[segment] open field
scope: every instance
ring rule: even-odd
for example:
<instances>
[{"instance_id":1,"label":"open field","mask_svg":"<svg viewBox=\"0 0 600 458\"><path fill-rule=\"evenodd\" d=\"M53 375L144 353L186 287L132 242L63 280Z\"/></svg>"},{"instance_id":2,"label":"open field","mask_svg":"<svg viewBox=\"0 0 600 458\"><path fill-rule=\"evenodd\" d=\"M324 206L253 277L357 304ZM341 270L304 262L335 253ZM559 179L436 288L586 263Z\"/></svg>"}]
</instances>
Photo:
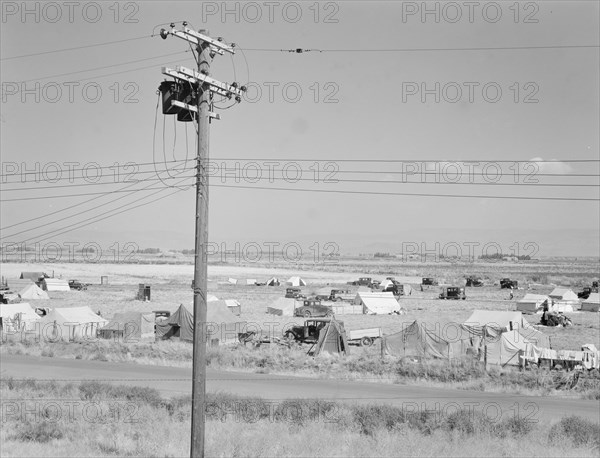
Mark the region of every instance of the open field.
<instances>
[{"instance_id":1,"label":"open field","mask_svg":"<svg viewBox=\"0 0 600 458\"><path fill-rule=\"evenodd\" d=\"M256 456L276 457L315 456L496 456L500 449L507 456L596 456L600 445L598 425L577 417L567 417L548 422L532 422L517 416L500 419L471 410L409 412L400 408L302 400L290 400L277 403L219 393L207 399L206 455L235 457ZM103 384L97 382L63 383L5 379L0 383L0 392L5 412L0 431L4 456L129 456L168 457L185 456L189 449L190 397L161 398L156 390ZM279 440L286 436L285 444Z\"/></svg>"}]
</instances>

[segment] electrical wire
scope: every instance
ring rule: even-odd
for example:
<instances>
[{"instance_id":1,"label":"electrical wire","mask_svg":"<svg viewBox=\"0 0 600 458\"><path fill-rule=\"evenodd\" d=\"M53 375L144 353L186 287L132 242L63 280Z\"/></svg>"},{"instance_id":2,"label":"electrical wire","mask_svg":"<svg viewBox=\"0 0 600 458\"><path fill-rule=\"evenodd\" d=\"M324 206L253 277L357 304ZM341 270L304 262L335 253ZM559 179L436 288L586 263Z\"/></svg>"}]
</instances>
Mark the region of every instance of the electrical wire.
<instances>
[{"instance_id":1,"label":"electrical wire","mask_svg":"<svg viewBox=\"0 0 600 458\"><path fill-rule=\"evenodd\" d=\"M354 48L340 49L307 49L301 48L289 49L267 48L246 48L246 51L265 52L294 52L299 54L312 51L321 53L350 52L358 53L365 52L443 52L448 51L452 52L471 51L490 51L513 50L535 50L558 49L595 49L600 48L600 45L544 45L540 46L515 46L493 47L474 47L452 48L368 48L358 49Z\"/></svg>"},{"instance_id":2,"label":"electrical wire","mask_svg":"<svg viewBox=\"0 0 600 458\"><path fill-rule=\"evenodd\" d=\"M381 195L402 196L425 197L469 198L497 199L518 200L536 200L559 201L590 201L599 202L600 198L540 197L518 196L501 196L479 195L434 194L414 193L384 192L368 191L334 190L313 189L297 188L286 188L270 187L248 186L213 184L209 186L218 187L244 189L267 190L288 191L307 192L330 193L361 195Z\"/></svg>"},{"instance_id":3,"label":"electrical wire","mask_svg":"<svg viewBox=\"0 0 600 458\"><path fill-rule=\"evenodd\" d=\"M153 37L155 35L146 35L124 39L93 44L53 50L45 51L34 53L15 56L0 58L0 61L12 60L17 59L37 56L70 51L84 49L109 45L120 43L129 42Z\"/></svg>"}]
</instances>

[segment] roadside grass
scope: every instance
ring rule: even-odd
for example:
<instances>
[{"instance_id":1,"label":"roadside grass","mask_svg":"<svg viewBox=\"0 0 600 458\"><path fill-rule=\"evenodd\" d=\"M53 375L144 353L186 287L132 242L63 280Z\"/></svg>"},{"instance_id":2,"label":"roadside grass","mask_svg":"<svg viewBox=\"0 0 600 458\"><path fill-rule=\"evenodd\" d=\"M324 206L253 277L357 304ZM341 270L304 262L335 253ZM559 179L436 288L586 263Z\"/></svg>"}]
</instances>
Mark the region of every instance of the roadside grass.
<instances>
[{"instance_id":1,"label":"roadside grass","mask_svg":"<svg viewBox=\"0 0 600 458\"><path fill-rule=\"evenodd\" d=\"M502 368L490 365L485 371L483 364L467 357L448 361L430 359L414 362L409 359L381 358L377 346L367 348L353 347L350 355L343 357L325 354L316 358L306 356L307 346L294 345L290 348L274 345L264 345L257 348L237 344L230 346L208 347L207 352L207 366L217 369L259 373L266 373L382 383L390 383L529 395L573 397L596 400L600 399L600 374L599 370L579 371L549 370L545 368L530 368L523 370L511 367ZM160 341L153 343L126 344L112 341L96 340L79 343L64 343L6 342L0 346L0 354L17 354L168 366L191 367L192 355L192 345L186 342L174 341Z\"/></svg>"},{"instance_id":2,"label":"roadside grass","mask_svg":"<svg viewBox=\"0 0 600 458\"><path fill-rule=\"evenodd\" d=\"M292 399L276 404L260 398L246 398L224 393L208 393L205 455L235 457L258 456L272 457L367 456L561 456L594 457L598 455L600 430L598 425L576 416L564 417L551 424L532 423L522 418L504 418L494 421L481 413L464 410L447 413L426 411L412 412L385 405L365 405L343 404L307 399ZM191 404L189 396L166 399L161 398L156 390L125 386L116 386L95 382L61 384L43 381L6 379L0 382L0 393L4 402L38 402L38 415L30 404L28 412L6 409L0 430L4 457L26 456L125 456L176 457L189 455ZM84 409L74 411L74 418L63 415L59 419L50 408L63 400L92 406L105 414L116 401L135 408L134 415L127 417L110 415L80 416Z\"/></svg>"}]
</instances>

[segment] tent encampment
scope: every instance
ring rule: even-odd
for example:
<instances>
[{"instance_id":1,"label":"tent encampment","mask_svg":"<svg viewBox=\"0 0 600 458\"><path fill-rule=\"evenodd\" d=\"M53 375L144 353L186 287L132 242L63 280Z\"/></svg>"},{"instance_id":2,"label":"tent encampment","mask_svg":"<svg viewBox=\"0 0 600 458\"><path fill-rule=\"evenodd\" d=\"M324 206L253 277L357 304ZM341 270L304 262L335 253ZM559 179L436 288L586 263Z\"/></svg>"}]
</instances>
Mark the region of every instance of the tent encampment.
<instances>
[{"instance_id":1,"label":"tent encampment","mask_svg":"<svg viewBox=\"0 0 600 458\"><path fill-rule=\"evenodd\" d=\"M349 353L349 349L345 330L343 324L333 319L319 332L319 337L314 349L313 355L317 356L322 353L346 355Z\"/></svg>"},{"instance_id":2,"label":"tent encampment","mask_svg":"<svg viewBox=\"0 0 600 458\"><path fill-rule=\"evenodd\" d=\"M290 286L307 286L307 284L301 277L297 276L292 276L287 280L287 284Z\"/></svg>"},{"instance_id":3,"label":"tent encampment","mask_svg":"<svg viewBox=\"0 0 600 458\"><path fill-rule=\"evenodd\" d=\"M275 277L271 277L266 283L266 286L279 286L280 284L280 283L279 279Z\"/></svg>"},{"instance_id":4,"label":"tent encampment","mask_svg":"<svg viewBox=\"0 0 600 458\"><path fill-rule=\"evenodd\" d=\"M107 339L113 339L123 343L132 343L146 341L155 341L155 335L154 327L155 323L155 314L142 312L126 312L116 314L107 324L100 329L98 333L99 337Z\"/></svg>"},{"instance_id":5,"label":"tent encampment","mask_svg":"<svg viewBox=\"0 0 600 458\"><path fill-rule=\"evenodd\" d=\"M581 311L598 312L600 309L600 297L599 293L591 293L587 299L583 301L581 305Z\"/></svg>"},{"instance_id":6,"label":"tent encampment","mask_svg":"<svg viewBox=\"0 0 600 458\"><path fill-rule=\"evenodd\" d=\"M0 304L0 326L5 335L13 333L17 333L23 330L27 331L35 329L35 324L40 321L40 316L36 313L29 303L25 303L8 304Z\"/></svg>"},{"instance_id":7,"label":"tent encampment","mask_svg":"<svg viewBox=\"0 0 600 458\"><path fill-rule=\"evenodd\" d=\"M536 313L543 310L544 305L548 305L550 300L548 296L535 294L526 294L521 300L517 301L516 306L516 310L525 313Z\"/></svg>"},{"instance_id":8,"label":"tent encampment","mask_svg":"<svg viewBox=\"0 0 600 458\"><path fill-rule=\"evenodd\" d=\"M44 291L35 284L31 283L18 293L22 299L33 300L46 300L50 299L46 291Z\"/></svg>"},{"instance_id":9,"label":"tent encampment","mask_svg":"<svg viewBox=\"0 0 600 458\"><path fill-rule=\"evenodd\" d=\"M97 338L97 331L107 324L108 320L96 314L87 306L67 308L54 308L45 316L41 318L40 325L42 330L41 337L46 340L55 341L63 340L65 341L88 340Z\"/></svg>"},{"instance_id":10,"label":"tent encampment","mask_svg":"<svg viewBox=\"0 0 600 458\"><path fill-rule=\"evenodd\" d=\"M42 282L42 286L43 290L48 291L70 291L69 285L67 281L63 279L53 278L45 278Z\"/></svg>"},{"instance_id":11,"label":"tent encampment","mask_svg":"<svg viewBox=\"0 0 600 458\"><path fill-rule=\"evenodd\" d=\"M238 334L244 332L246 323L238 319L229 309L224 301L211 301L207 303L207 318L206 329L208 342L212 345L217 345L221 343L238 342ZM185 341L193 341L194 325L193 304L181 304L177 310L162 324L157 324L156 329L157 338L168 339L173 337L177 337Z\"/></svg>"},{"instance_id":12,"label":"tent encampment","mask_svg":"<svg viewBox=\"0 0 600 458\"><path fill-rule=\"evenodd\" d=\"M385 314L400 313L400 306L392 292L361 292L359 291L355 297L354 304L363 306L363 313L368 314Z\"/></svg>"}]
</instances>

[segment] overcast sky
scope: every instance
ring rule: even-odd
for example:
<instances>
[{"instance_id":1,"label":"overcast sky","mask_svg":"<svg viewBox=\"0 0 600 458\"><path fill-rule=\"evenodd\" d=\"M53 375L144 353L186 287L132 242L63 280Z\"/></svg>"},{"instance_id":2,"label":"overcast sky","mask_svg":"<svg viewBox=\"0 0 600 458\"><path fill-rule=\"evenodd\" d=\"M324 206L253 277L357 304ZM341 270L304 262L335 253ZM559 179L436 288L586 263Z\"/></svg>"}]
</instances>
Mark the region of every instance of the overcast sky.
<instances>
[{"instance_id":1,"label":"overcast sky","mask_svg":"<svg viewBox=\"0 0 600 458\"><path fill-rule=\"evenodd\" d=\"M342 252L354 250L352 245L396 238L408 241L447 239L492 241L500 233L516 235L518 244L540 237L540 254L553 254L553 242L568 241L582 254L598 255L599 214L599 2L521 2L518 8L511 2L478 2L471 11L465 3L429 2L430 14L422 15L422 2L285 2L229 3L229 13L223 16L223 2L122 2L117 9L112 2L38 3L6 2L2 3L1 60L2 97L1 122L3 242L67 240L84 241L102 234L104 244L138 236L141 244L168 248L193 246L194 189L176 192L155 179L154 167L166 177L165 162L195 157L194 126L156 112L158 84L164 79L161 66L194 68L196 63L184 39L149 37L170 22L187 20L194 29L208 29L211 35L238 44L234 57L216 55L210 73L220 81L249 83L245 100L225 110L229 100L216 104L222 119L211 123L210 153L215 165L211 179L210 240L287 241L302 237L303 243L338 241ZM103 220L89 219L139 199L138 205L172 194L163 199ZM239 159L241 178L219 176L222 160ZM597 199L592 201L500 199L481 196ZM115 167L102 169L101 185L91 185L97 165L104 167L119 165L120 174L115 179ZM23 167L40 172L27 183L21 183ZM70 206L74 208L24 224L8 227ZM135 184L124 181L132 170L134 178L156 180ZM129 190L153 187L133 194L112 192L130 185ZM540 230L556 230L559 238L542 238ZM62 180L55 181L55 162L62 171ZM58 233L88 222L94 223L64 234ZM584 184L593 186L545 186L541 184ZM181 176L192 177L191 162ZM300 166L302 181L292 182ZM137 169L123 167L129 162L141 164ZM263 180L254 180L259 164ZM324 182L328 171L336 182ZM85 46L128 39L103 46ZM506 48L471 51L464 48ZM300 47L303 53L283 51ZM420 175L425 166L432 174ZM393 195L399 193L437 196Z\"/></svg>"}]
</instances>

